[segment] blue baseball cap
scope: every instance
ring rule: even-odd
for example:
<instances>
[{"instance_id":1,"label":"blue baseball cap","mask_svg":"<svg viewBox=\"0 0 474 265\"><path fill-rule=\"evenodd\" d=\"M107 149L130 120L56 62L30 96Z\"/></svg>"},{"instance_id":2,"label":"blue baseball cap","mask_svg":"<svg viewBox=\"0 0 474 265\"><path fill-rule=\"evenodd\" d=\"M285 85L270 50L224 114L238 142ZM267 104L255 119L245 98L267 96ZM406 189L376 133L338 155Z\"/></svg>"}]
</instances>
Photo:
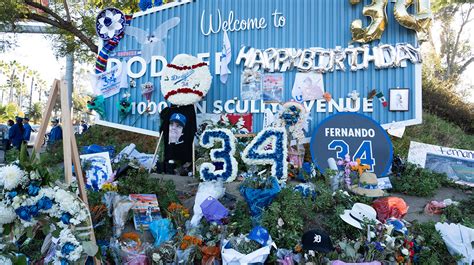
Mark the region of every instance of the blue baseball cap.
<instances>
[{"instance_id":1,"label":"blue baseball cap","mask_svg":"<svg viewBox=\"0 0 474 265\"><path fill-rule=\"evenodd\" d=\"M183 127L187 124L186 123L187 120L185 116L179 113L175 113L171 115L170 122L176 122L180 123Z\"/></svg>"}]
</instances>

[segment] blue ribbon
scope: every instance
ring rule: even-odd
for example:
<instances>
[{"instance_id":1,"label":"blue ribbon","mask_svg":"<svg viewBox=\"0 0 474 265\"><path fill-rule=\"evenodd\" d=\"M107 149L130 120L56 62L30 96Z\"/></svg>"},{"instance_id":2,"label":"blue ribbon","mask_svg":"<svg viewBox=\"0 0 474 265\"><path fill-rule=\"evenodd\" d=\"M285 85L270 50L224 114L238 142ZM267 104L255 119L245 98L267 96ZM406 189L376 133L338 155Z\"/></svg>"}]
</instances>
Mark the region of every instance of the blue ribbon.
<instances>
[{"instance_id":1,"label":"blue ribbon","mask_svg":"<svg viewBox=\"0 0 474 265\"><path fill-rule=\"evenodd\" d=\"M358 187L359 186L361 188L365 189L374 190L378 189L378 184L365 184L359 183Z\"/></svg>"}]
</instances>

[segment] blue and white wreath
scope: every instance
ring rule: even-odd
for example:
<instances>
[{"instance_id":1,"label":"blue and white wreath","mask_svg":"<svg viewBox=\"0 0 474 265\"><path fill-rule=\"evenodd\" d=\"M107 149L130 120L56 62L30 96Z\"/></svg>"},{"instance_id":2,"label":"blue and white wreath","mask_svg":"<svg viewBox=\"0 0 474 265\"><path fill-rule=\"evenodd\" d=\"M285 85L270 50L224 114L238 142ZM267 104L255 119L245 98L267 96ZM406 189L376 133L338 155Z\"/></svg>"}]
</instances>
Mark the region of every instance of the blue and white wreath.
<instances>
[{"instance_id":1,"label":"blue and white wreath","mask_svg":"<svg viewBox=\"0 0 474 265\"><path fill-rule=\"evenodd\" d=\"M231 182L236 179L238 172L238 163L234 156L236 149L235 144L236 140L234 134L229 129L219 128L220 129L205 130L200 139L200 145L205 148L210 149L214 147L217 140L222 143L222 148L212 149L210 155L211 161L215 163L224 163L224 168L218 171L213 163L203 163L200 168L200 176L202 180L207 181L216 180L220 178L227 182Z\"/></svg>"},{"instance_id":2,"label":"blue and white wreath","mask_svg":"<svg viewBox=\"0 0 474 265\"><path fill-rule=\"evenodd\" d=\"M250 143L244 150L242 154L242 158L245 163L249 165L272 165L271 171L272 175L278 179L280 183L287 182L288 163L287 159L288 155L287 140L287 134L284 128L274 127L276 128L268 128L260 132Z\"/></svg>"}]
</instances>

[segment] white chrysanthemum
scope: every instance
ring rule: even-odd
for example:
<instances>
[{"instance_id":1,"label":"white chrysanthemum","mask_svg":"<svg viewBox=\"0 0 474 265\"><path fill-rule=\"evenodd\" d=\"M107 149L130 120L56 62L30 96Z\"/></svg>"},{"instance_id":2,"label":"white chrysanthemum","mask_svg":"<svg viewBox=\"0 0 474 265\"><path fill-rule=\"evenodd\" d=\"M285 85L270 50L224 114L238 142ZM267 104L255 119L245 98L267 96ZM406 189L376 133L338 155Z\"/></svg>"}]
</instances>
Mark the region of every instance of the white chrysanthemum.
<instances>
[{"instance_id":1,"label":"white chrysanthemum","mask_svg":"<svg viewBox=\"0 0 474 265\"><path fill-rule=\"evenodd\" d=\"M7 265L12 265L12 261L8 258L4 256L1 256L0 254L0 264Z\"/></svg>"},{"instance_id":2,"label":"white chrysanthemum","mask_svg":"<svg viewBox=\"0 0 474 265\"><path fill-rule=\"evenodd\" d=\"M63 229L60 233L59 237L59 241L56 252L55 260L55 264L62 259L65 259L69 261L76 261L80 258L83 251L83 249L81 245L74 235L73 234L70 229ZM75 249L70 253L66 255L61 252L62 248L66 243L70 243L75 246Z\"/></svg>"},{"instance_id":3,"label":"white chrysanthemum","mask_svg":"<svg viewBox=\"0 0 474 265\"><path fill-rule=\"evenodd\" d=\"M0 184L3 184L4 188L4 189L9 190L15 189L23 180L25 173L25 172L21 170L18 166L14 165L9 165L0 169Z\"/></svg>"},{"instance_id":4,"label":"white chrysanthemum","mask_svg":"<svg viewBox=\"0 0 474 265\"><path fill-rule=\"evenodd\" d=\"M13 208L8 206L3 203L0 203L0 225L12 223L16 218L16 215Z\"/></svg>"}]
</instances>

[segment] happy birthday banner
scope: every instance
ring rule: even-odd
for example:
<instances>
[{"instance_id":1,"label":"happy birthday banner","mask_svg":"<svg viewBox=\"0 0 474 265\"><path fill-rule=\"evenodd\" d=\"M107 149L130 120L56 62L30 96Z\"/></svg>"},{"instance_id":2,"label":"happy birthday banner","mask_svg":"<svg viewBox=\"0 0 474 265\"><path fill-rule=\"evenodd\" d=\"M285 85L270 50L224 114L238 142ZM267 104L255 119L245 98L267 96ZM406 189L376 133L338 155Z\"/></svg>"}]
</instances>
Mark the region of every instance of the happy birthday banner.
<instances>
[{"instance_id":1,"label":"happy birthday banner","mask_svg":"<svg viewBox=\"0 0 474 265\"><path fill-rule=\"evenodd\" d=\"M119 128L133 130L156 136L159 124L159 112L169 104L160 92L160 83L164 68L177 54L190 54L209 64L213 80L210 91L204 99L196 105L197 113L218 114L253 114L253 127L256 132L263 128L264 112L276 112L280 104L289 101L299 101L310 112L313 123L310 128L330 115L342 112L353 112L363 114L388 127L392 126L417 124L421 122L421 57L418 41L423 39L427 22L432 21L424 0L415 1L415 14L408 13L410 6L402 1L375 0L375 5L367 6L369 1L353 4L346 0L292 0L242 0L236 1L200 0L189 3L176 4L162 10L142 12L135 15L118 46L110 55L109 68L117 65L117 69L122 69L120 76L128 78L129 85L113 96L106 98L105 103L106 116L99 123ZM130 114L124 118L117 108L125 93L129 94ZM154 90L145 97L140 88L146 84L153 85ZM221 82L221 69L226 69L227 83ZM397 108L391 106L392 94L399 102ZM398 88L409 89L396 94ZM224 45L225 35L227 31L227 46ZM221 66L221 62L227 63L226 68Z\"/></svg>"}]
</instances>

